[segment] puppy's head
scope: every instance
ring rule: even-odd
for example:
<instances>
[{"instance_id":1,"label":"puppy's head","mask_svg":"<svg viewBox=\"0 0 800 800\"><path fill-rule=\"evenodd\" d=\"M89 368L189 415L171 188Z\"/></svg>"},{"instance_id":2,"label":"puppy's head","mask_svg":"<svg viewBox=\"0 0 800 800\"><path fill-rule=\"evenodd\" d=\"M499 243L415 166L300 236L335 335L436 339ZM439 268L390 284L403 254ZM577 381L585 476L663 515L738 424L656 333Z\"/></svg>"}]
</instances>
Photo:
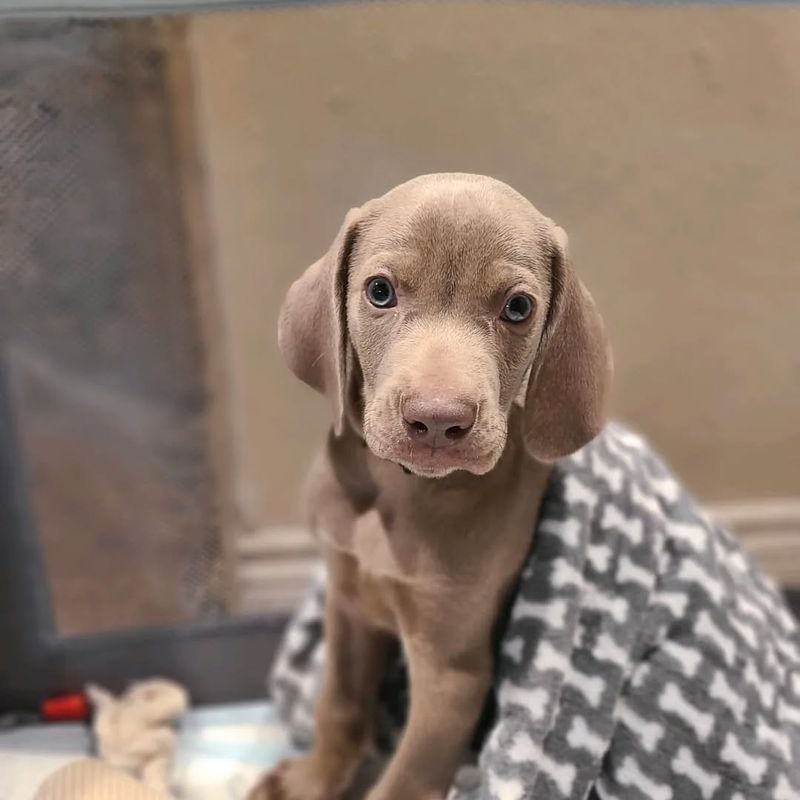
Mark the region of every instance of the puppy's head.
<instances>
[{"instance_id":1,"label":"puppy's head","mask_svg":"<svg viewBox=\"0 0 800 800\"><path fill-rule=\"evenodd\" d=\"M524 406L522 435L529 452L540 461L551 461L579 449L602 428L611 366L602 322L591 298L570 267L565 233L510 187L487 177L464 175L432 175L415 179L349 213L332 247L290 289L279 319L279 345L295 375L332 399L336 431L349 423L359 430L374 453L426 477L438 477L459 469L481 474L493 469L506 445L511 404Z\"/></svg>"}]
</instances>

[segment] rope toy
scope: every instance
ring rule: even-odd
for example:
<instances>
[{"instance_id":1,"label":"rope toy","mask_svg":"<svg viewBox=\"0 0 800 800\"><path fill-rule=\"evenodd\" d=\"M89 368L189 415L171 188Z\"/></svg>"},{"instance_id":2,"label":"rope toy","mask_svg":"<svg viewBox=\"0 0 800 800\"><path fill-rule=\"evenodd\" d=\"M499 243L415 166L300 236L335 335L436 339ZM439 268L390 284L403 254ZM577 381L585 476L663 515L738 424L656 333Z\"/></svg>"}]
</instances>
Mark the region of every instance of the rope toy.
<instances>
[{"instance_id":1,"label":"rope toy","mask_svg":"<svg viewBox=\"0 0 800 800\"><path fill-rule=\"evenodd\" d=\"M134 683L118 697L96 685L87 685L86 693L94 709L92 726L98 755L107 763L142 781L148 787L167 794L170 790L169 769L175 753L177 742L176 724L189 707L189 697L185 689L177 683L164 679L154 679Z\"/></svg>"}]
</instances>

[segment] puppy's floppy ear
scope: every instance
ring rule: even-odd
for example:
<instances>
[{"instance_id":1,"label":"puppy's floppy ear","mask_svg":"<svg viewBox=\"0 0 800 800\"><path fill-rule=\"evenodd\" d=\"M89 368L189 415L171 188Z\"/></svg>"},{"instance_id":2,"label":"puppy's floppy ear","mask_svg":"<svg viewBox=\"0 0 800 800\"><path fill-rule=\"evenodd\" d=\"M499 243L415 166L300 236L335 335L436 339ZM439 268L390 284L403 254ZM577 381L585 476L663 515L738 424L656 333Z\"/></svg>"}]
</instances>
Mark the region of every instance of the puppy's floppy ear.
<instances>
[{"instance_id":1,"label":"puppy's floppy ear","mask_svg":"<svg viewBox=\"0 0 800 800\"><path fill-rule=\"evenodd\" d=\"M352 209L347 215L341 229L326 254L311 266L290 287L280 313L278 328L278 343L287 365L298 378L319 392L327 396L332 403L334 415L334 429L337 434L343 431L348 380L348 337L346 313L349 261L363 216L362 209Z\"/></svg>"},{"instance_id":2,"label":"puppy's floppy ear","mask_svg":"<svg viewBox=\"0 0 800 800\"><path fill-rule=\"evenodd\" d=\"M529 452L538 460L545 462L554 461L579 449L590 441L601 431L606 419L606 408L612 370L611 355L602 319L591 296L575 274L567 254L567 236L561 228L554 227L553 235L551 299L544 331L531 371L525 400L524 439Z\"/></svg>"}]
</instances>

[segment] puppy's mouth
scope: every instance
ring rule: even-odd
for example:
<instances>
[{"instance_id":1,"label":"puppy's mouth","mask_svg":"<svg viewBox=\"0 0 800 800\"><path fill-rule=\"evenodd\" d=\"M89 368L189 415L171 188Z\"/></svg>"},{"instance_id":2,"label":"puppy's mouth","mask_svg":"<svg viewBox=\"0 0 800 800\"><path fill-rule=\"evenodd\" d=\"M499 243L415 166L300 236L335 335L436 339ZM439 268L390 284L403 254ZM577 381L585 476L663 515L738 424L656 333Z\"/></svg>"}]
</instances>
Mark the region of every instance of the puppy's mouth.
<instances>
[{"instance_id":1,"label":"puppy's mouth","mask_svg":"<svg viewBox=\"0 0 800 800\"><path fill-rule=\"evenodd\" d=\"M497 462L497 456L493 451L473 452L471 448L449 447L412 446L408 444L397 448L374 447L368 442L371 450L380 458L397 464L405 470L421 477L430 478L441 478L458 471L465 471L477 475L482 475L490 471Z\"/></svg>"},{"instance_id":2,"label":"puppy's mouth","mask_svg":"<svg viewBox=\"0 0 800 800\"><path fill-rule=\"evenodd\" d=\"M476 475L484 474L489 471L488 467L473 463L443 464L425 464L406 462L399 460L396 463L408 472L423 478L434 479L442 478L458 471L469 472Z\"/></svg>"},{"instance_id":3,"label":"puppy's mouth","mask_svg":"<svg viewBox=\"0 0 800 800\"><path fill-rule=\"evenodd\" d=\"M497 414L478 411L464 419L454 412L462 409L445 408L449 415L444 421L433 413L416 416L396 412L368 404L365 410L363 433L368 447L375 456L398 465L407 471L424 478L440 478L456 472L484 475L495 467L505 448L507 432L504 419Z\"/></svg>"}]
</instances>

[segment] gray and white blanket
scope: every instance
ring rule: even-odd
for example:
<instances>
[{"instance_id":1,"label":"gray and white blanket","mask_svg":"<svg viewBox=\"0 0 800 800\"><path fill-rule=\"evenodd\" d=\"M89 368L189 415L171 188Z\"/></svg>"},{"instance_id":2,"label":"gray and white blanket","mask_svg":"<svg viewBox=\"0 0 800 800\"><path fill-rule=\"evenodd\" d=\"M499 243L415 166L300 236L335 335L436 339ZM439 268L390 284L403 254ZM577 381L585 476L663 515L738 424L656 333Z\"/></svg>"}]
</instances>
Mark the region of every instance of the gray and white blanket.
<instances>
[{"instance_id":1,"label":"gray and white blanket","mask_svg":"<svg viewBox=\"0 0 800 800\"><path fill-rule=\"evenodd\" d=\"M800 800L800 632L775 586L757 570L732 537L707 518L643 440L620 426L611 425L592 444L556 464L526 564L499 645L494 686L494 713L479 746L477 780L471 787L456 781L451 798L577 800ZM271 688L280 713L294 729L308 729L324 648L321 609L324 586L318 586L291 623L272 675ZM400 725L405 698L401 664L382 690L387 721Z\"/></svg>"}]
</instances>

